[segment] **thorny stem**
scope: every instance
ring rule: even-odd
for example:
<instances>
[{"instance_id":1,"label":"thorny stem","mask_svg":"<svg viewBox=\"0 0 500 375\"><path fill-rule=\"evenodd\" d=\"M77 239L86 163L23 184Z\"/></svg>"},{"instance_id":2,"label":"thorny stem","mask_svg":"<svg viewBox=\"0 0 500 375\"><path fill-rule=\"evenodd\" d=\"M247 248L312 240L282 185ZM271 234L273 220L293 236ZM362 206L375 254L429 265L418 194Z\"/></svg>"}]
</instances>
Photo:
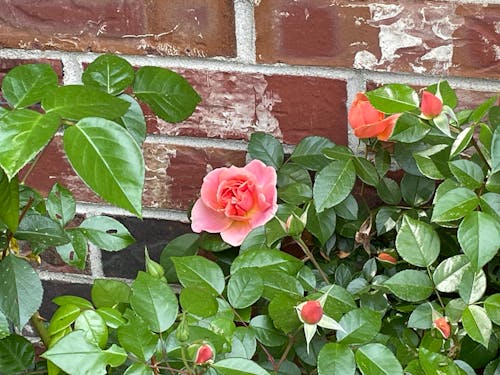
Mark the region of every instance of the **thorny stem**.
<instances>
[{"instance_id":1,"label":"thorny stem","mask_svg":"<svg viewBox=\"0 0 500 375\"><path fill-rule=\"evenodd\" d=\"M330 282L327 276L322 269L312 253L302 239L302 238L298 237L294 237L294 239L303 251L304 253L311 261L320 274L324 281L328 284L330 283Z\"/></svg>"}]
</instances>

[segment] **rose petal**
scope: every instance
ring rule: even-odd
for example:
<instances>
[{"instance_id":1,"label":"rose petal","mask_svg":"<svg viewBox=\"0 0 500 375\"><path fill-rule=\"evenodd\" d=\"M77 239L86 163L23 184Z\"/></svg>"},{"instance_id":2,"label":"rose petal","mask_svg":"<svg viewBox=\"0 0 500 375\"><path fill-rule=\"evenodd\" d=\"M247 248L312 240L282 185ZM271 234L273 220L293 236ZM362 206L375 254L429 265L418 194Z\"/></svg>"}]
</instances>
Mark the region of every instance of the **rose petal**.
<instances>
[{"instance_id":1,"label":"rose petal","mask_svg":"<svg viewBox=\"0 0 500 375\"><path fill-rule=\"evenodd\" d=\"M354 134L359 138L370 138L375 137L384 132L389 124L384 120L373 123L364 125L354 129Z\"/></svg>"},{"instance_id":2,"label":"rose petal","mask_svg":"<svg viewBox=\"0 0 500 375\"><path fill-rule=\"evenodd\" d=\"M232 221L228 218L221 212L212 209L206 205L202 199L198 199L195 203L192 209L191 214L191 227L194 232L199 233L202 231L206 231L212 233L218 233L227 229L231 225Z\"/></svg>"},{"instance_id":3,"label":"rose petal","mask_svg":"<svg viewBox=\"0 0 500 375\"><path fill-rule=\"evenodd\" d=\"M224 241L229 244L233 246L239 246L243 241L247 235L254 227L247 222L237 221L232 221L231 225L226 229L221 232L221 236Z\"/></svg>"},{"instance_id":4,"label":"rose petal","mask_svg":"<svg viewBox=\"0 0 500 375\"><path fill-rule=\"evenodd\" d=\"M277 176L276 171L273 167L267 166L260 160L255 159L248 163L244 168L247 171L254 175L256 181L258 185L263 186L267 185L276 186Z\"/></svg>"},{"instance_id":5,"label":"rose petal","mask_svg":"<svg viewBox=\"0 0 500 375\"><path fill-rule=\"evenodd\" d=\"M220 175L226 168L217 168L208 173L204 178L201 188L201 198L206 205L214 210L220 209L221 208L217 200L217 194L218 188L220 181Z\"/></svg>"},{"instance_id":6,"label":"rose petal","mask_svg":"<svg viewBox=\"0 0 500 375\"><path fill-rule=\"evenodd\" d=\"M348 119L349 123L353 129L369 124L377 122L383 119L384 114L373 107L364 93L358 93L355 98L349 110L348 115Z\"/></svg>"},{"instance_id":7,"label":"rose petal","mask_svg":"<svg viewBox=\"0 0 500 375\"><path fill-rule=\"evenodd\" d=\"M399 118L400 114L393 114L385 119L384 121L387 125L384 131L377 135L378 140L387 141L390 136L391 136L398 118Z\"/></svg>"}]
</instances>

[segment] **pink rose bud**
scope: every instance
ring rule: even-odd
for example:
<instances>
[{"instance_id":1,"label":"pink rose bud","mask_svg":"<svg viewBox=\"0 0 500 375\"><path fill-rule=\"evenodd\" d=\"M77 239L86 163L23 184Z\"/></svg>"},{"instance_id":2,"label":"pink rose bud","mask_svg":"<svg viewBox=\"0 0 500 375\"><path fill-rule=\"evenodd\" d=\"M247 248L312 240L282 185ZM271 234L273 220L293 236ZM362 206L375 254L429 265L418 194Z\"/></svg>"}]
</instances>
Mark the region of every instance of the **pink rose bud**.
<instances>
[{"instance_id":1,"label":"pink rose bud","mask_svg":"<svg viewBox=\"0 0 500 375\"><path fill-rule=\"evenodd\" d=\"M420 108L423 116L429 119L433 118L439 115L443 108L443 104L441 100L435 95L425 90L422 95L422 100Z\"/></svg>"},{"instance_id":2,"label":"pink rose bud","mask_svg":"<svg viewBox=\"0 0 500 375\"><path fill-rule=\"evenodd\" d=\"M383 252L379 254L378 253L377 259L381 260L380 261L392 264L396 264L397 263L397 259L388 253Z\"/></svg>"},{"instance_id":3,"label":"pink rose bud","mask_svg":"<svg viewBox=\"0 0 500 375\"><path fill-rule=\"evenodd\" d=\"M302 307L300 313L302 319L305 323L312 324L317 324L321 319L323 315L323 309L319 300L311 300L306 302Z\"/></svg>"},{"instance_id":4,"label":"pink rose bud","mask_svg":"<svg viewBox=\"0 0 500 375\"><path fill-rule=\"evenodd\" d=\"M195 364L199 365L207 362L213 359L213 354L214 356L213 350L211 346L207 344L202 344L198 349L195 358Z\"/></svg>"},{"instance_id":5,"label":"pink rose bud","mask_svg":"<svg viewBox=\"0 0 500 375\"><path fill-rule=\"evenodd\" d=\"M386 117L384 113L374 108L364 93L357 93L357 94L348 112L348 120L351 127L354 131L355 136L359 138L369 138L376 137L380 140L386 141L392 133L393 129L400 114L396 114Z\"/></svg>"},{"instance_id":6,"label":"pink rose bud","mask_svg":"<svg viewBox=\"0 0 500 375\"><path fill-rule=\"evenodd\" d=\"M441 317L434 320L433 324L436 329L442 334L443 338L447 339L450 335L451 331L451 329L450 325L445 317Z\"/></svg>"},{"instance_id":7,"label":"pink rose bud","mask_svg":"<svg viewBox=\"0 0 500 375\"><path fill-rule=\"evenodd\" d=\"M258 160L253 160L244 167L217 168L206 175L201 188L201 196L194 205L191 212L192 230L197 233L204 231L211 233L220 233L223 240L233 246L239 246L251 230L266 223L273 218L277 210L277 191L276 187L277 177L275 169L266 165Z\"/></svg>"}]
</instances>

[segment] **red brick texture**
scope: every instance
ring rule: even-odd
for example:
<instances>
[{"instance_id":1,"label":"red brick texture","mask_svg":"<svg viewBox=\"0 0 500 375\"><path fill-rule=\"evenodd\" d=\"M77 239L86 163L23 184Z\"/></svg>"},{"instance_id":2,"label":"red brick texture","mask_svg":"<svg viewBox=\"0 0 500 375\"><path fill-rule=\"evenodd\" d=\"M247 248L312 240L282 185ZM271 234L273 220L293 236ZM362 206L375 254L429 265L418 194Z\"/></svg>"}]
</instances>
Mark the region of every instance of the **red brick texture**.
<instances>
[{"instance_id":1,"label":"red brick texture","mask_svg":"<svg viewBox=\"0 0 500 375\"><path fill-rule=\"evenodd\" d=\"M463 4L453 1L431 1L409 0L377 2L337 0L275 0L262 2L255 11L257 38L257 57L259 62L270 63L283 62L293 64L318 65L386 71L500 78L500 4Z\"/></svg>"},{"instance_id":2,"label":"red brick texture","mask_svg":"<svg viewBox=\"0 0 500 375\"><path fill-rule=\"evenodd\" d=\"M181 55L196 57L223 56L231 57L235 55L234 17L233 4L231 0L87 0L5 0L0 8L0 47L76 51L113 52L130 54Z\"/></svg>"}]
</instances>

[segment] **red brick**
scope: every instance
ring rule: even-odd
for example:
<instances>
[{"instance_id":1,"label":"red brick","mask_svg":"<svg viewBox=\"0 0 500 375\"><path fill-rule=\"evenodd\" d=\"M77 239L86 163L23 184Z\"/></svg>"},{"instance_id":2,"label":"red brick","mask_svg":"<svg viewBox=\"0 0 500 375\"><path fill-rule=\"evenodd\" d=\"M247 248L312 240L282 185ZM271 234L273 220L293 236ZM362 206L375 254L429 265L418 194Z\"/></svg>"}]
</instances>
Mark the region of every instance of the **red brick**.
<instances>
[{"instance_id":1,"label":"red brick","mask_svg":"<svg viewBox=\"0 0 500 375\"><path fill-rule=\"evenodd\" d=\"M235 56L234 19L232 0L211 0L209 3L203 0L66 0L40 1L36 0L20 0L0 6L0 46L16 48L106 52L139 54L206 56Z\"/></svg>"},{"instance_id":2,"label":"red brick","mask_svg":"<svg viewBox=\"0 0 500 375\"><path fill-rule=\"evenodd\" d=\"M203 177L213 168L232 165L244 165L246 152L226 150L214 148L202 148L145 142L143 151L146 165L145 185L142 204L146 207L178 209L188 209L198 196ZM43 195L47 195L54 183L58 182L70 189L78 201L101 203L104 202L92 192L75 174L65 156L63 151L60 137L56 137L42 154L37 166L26 180L27 184L39 190Z\"/></svg>"},{"instance_id":3,"label":"red brick","mask_svg":"<svg viewBox=\"0 0 500 375\"><path fill-rule=\"evenodd\" d=\"M463 5L458 2L401 0L376 3L363 1L331 0L277 0L264 2L256 8L257 53L258 61L268 63L284 62L293 64L320 65L387 71L411 72L441 75L446 74L500 78L500 50L499 39L500 5L474 4Z\"/></svg>"},{"instance_id":4,"label":"red brick","mask_svg":"<svg viewBox=\"0 0 500 375\"><path fill-rule=\"evenodd\" d=\"M0 58L0 84L3 78L10 70L19 65L41 63L49 64L56 73L58 75L60 83L62 83L63 75L63 68L61 60L51 59L12 59Z\"/></svg>"},{"instance_id":5,"label":"red brick","mask_svg":"<svg viewBox=\"0 0 500 375\"><path fill-rule=\"evenodd\" d=\"M282 75L266 75L258 73L215 72L202 70L178 70L194 87L202 97L202 101L191 117L182 123L172 124L156 118L150 111L146 112L149 132L171 136L180 135L230 139L249 139L251 132L264 131L281 139L286 143L295 144L306 135L320 135L328 137L338 143L343 144L347 143L346 122L346 82L342 80L324 78Z\"/></svg>"}]
</instances>

